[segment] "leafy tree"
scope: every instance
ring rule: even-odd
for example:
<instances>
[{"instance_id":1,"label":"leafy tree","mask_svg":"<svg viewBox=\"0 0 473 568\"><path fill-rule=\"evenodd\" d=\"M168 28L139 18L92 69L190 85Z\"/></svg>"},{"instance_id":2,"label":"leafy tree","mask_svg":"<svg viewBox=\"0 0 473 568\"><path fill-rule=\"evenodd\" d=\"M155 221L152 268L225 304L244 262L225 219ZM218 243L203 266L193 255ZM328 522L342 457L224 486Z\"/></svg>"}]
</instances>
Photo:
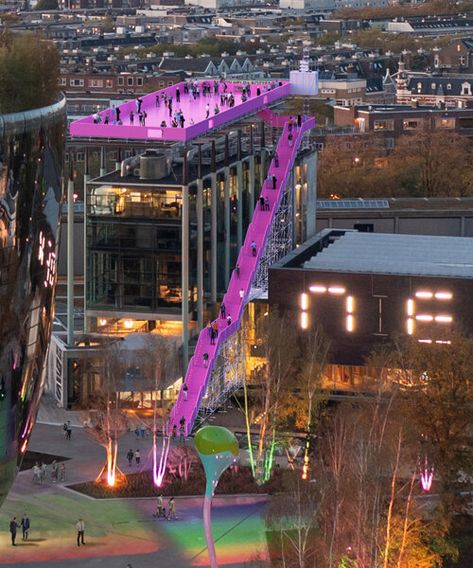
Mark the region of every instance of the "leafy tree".
<instances>
[{"instance_id":1,"label":"leafy tree","mask_svg":"<svg viewBox=\"0 0 473 568\"><path fill-rule=\"evenodd\" d=\"M473 423L473 339L454 331L449 338L450 344L422 344L412 339L397 344L393 363L399 371L403 384L407 385L404 409L405 416L415 433L417 444L433 464L440 484L439 490L445 506L445 513L448 517L452 512L452 504L461 472L468 475L473 475L473 448L470 434Z\"/></svg>"},{"instance_id":2,"label":"leafy tree","mask_svg":"<svg viewBox=\"0 0 473 568\"><path fill-rule=\"evenodd\" d=\"M59 55L53 43L36 34L13 35L7 32L0 36L0 113L15 112L37 108L51 104L56 100L58 95Z\"/></svg>"},{"instance_id":3,"label":"leafy tree","mask_svg":"<svg viewBox=\"0 0 473 568\"><path fill-rule=\"evenodd\" d=\"M57 0L39 0L35 8L37 11L58 10L59 9L58 2Z\"/></svg>"}]
</instances>

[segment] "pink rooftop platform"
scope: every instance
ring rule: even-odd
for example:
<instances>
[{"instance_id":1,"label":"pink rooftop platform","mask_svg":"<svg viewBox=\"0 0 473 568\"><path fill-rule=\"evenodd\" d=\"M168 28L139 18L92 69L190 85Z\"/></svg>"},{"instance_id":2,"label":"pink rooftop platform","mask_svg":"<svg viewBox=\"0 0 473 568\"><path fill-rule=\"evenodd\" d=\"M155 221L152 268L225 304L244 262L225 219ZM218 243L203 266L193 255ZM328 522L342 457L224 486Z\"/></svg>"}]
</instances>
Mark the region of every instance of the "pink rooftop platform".
<instances>
[{"instance_id":1,"label":"pink rooftop platform","mask_svg":"<svg viewBox=\"0 0 473 568\"><path fill-rule=\"evenodd\" d=\"M214 84L211 80L198 82L200 94L196 99L190 94L184 92L184 82L141 97L142 102L141 109L147 112L145 126L139 125L135 99L119 105L121 124L113 124L113 114L111 109L99 112L102 122L97 124L92 115L72 122L70 126L70 134L74 137L82 137L116 139L141 139L185 142L205 134L211 130L263 109L269 104L289 95L291 86L288 81L276 81L273 88L269 89L269 83L250 84L251 94L247 101L242 102L242 87L248 83L226 83L227 88L226 93L234 95L235 105L231 108L227 105L221 105L220 97L224 90L224 82L218 82L218 93L214 93ZM181 110L185 118L185 127L171 127L171 118L162 96L172 97L172 111ZM210 84L211 95L202 95L202 83ZM130 125L130 112L134 112L134 123ZM176 101L176 89L180 91L180 102ZM157 94L160 99L160 106L155 105ZM209 105L209 118L206 118L206 105ZM109 124L104 124L105 116L109 116ZM215 105L219 106L219 113L215 114ZM160 127L164 120L168 126ZM257 96L258 88L262 94Z\"/></svg>"}]
</instances>

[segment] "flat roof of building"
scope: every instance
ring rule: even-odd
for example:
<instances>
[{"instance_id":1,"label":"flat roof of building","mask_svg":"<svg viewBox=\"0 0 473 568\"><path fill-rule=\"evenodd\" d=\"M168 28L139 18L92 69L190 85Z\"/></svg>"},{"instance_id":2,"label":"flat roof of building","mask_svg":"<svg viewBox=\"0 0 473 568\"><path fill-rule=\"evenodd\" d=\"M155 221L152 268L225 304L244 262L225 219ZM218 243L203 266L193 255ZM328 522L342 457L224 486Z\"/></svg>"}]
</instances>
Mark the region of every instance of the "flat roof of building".
<instances>
[{"instance_id":1,"label":"flat roof of building","mask_svg":"<svg viewBox=\"0 0 473 568\"><path fill-rule=\"evenodd\" d=\"M453 197L431 198L415 197L417 198L403 197L396 198L390 197L385 198L357 198L333 200L325 199L321 199L317 200L317 214L323 217L331 216L335 214L339 216L344 216L352 214L359 215L361 210L364 214L367 213L393 214L395 212L414 212L418 211L422 212L433 211L442 212L451 211L469 211L473 209L473 197Z\"/></svg>"},{"instance_id":2,"label":"flat roof of building","mask_svg":"<svg viewBox=\"0 0 473 568\"><path fill-rule=\"evenodd\" d=\"M290 83L286 81L264 82L260 84L251 84L250 98L242 99L242 87L248 83L218 82L218 93L214 89L214 82L209 80L197 82L201 94L194 98L193 94L184 92L185 82L177 84L141 97L141 110L147 113L145 125L140 125L137 109L137 99L119 105L121 125L117 123L114 109L109 109L99 112L101 122L94 121L94 114L72 122L70 126L71 137L79 137L135 140L143 139L186 142L217 128L263 109L268 105L288 95L290 91ZM184 127L171 127L171 121L176 111L181 111L185 119ZM233 107L221 104L221 97L224 93L233 95L235 103ZM210 94L203 96L203 83L210 85ZM172 96L172 108L170 112L163 95L168 99ZM176 91L179 90L180 102L177 101ZM216 105L220 111L215 115ZM156 104L159 97L160 106ZM133 112L133 122L130 116ZM257 95L258 89L261 94Z\"/></svg>"},{"instance_id":3,"label":"flat roof of building","mask_svg":"<svg viewBox=\"0 0 473 568\"><path fill-rule=\"evenodd\" d=\"M468 238L371 233L352 231L336 231L330 244L306 260L302 265L304 269L325 272L388 274L419 276L431 276L473 279L473 251L472 240ZM331 231L325 231L326 236Z\"/></svg>"}]
</instances>

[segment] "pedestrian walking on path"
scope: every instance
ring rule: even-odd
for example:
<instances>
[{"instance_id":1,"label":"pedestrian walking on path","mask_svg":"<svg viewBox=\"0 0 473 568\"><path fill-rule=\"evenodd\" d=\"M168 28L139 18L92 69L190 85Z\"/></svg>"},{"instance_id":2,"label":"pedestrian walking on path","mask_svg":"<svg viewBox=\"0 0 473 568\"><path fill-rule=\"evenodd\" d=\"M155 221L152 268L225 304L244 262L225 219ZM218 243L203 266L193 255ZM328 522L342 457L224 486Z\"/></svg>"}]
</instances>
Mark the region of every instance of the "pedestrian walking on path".
<instances>
[{"instance_id":1,"label":"pedestrian walking on path","mask_svg":"<svg viewBox=\"0 0 473 568\"><path fill-rule=\"evenodd\" d=\"M224 303L222 301L220 308L220 317L223 319L225 319L226 315L226 308Z\"/></svg>"},{"instance_id":2,"label":"pedestrian walking on path","mask_svg":"<svg viewBox=\"0 0 473 568\"><path fill-rule=\"evenodd\" d=\"M238 263L237 263L235 267L235 269L236 277L239 278L240 276L240 267Z\"/></svg>"},{"instance_id":3,"label":"pedestrian walking on path","mask_svg":"<svg viewBox=\"0 0 473 568\"><path fill-rule=\"evenodd\" d=\"M227 317L227 326L230 326L232 322L232 318L230 314Z\"/></svg>"},{"instance_id":4,"label":"pedestrian walking on path","mask_svg":"<svg viewBox=\"0 0 473 568\"><path fill-rule=\"evenodd\" d=\"M185 443L185 417L183 416L180 421L179 438L179 442L181 443Z\"/></svg>"},{"instance_id":5,"label":"pedestrian walking on path","mask_svg":"<svg viewBox=\"0 0 473 568\"><path fill-rule=\"evenodd\" d=\"M168 502L168 520L174 519L174 521L177 517L176 516L175 504L174 497L171 497Z\"/></svg>"},{"instance_id":6,"label":"pedestrian walking on path","mask_svg":"<svg viewBox=\"0 0 473 568\"><path fill-rule=\"evenodd\" d=\"M56 461L57 460L53 460L51 468L51 479L53 483L56 483L58 480L58 465Z\"/></svg>"},{"instance_id":7,"label":"pedestrian walking on path","mask_svg":"<svg viewBox=\"0 0 473 568\"><path fill-rule=\"evenodd\" d=\"M71 440L72 431L71 422L69 421L67 421L66 435L66 439L69 440Z\"/></svg>"},{"instance_id":8,"label":"pedestrian walking on path","mask_svg":"<svg viewBox=\"0 0 473 568\"><path fill-rule=\"evenodd\" d=\"M279 168L279 157L277 153L278 152L275 152L274 157L274 164L276 168Z\"/></svg>"},{"instance_id":9,"label":"pedestrian walking on path","mask_svg":"<svg viewBox=\"0 0 473 568\"><path fill-rule=\"evenodd\" d=\"M216 321L214 321L212 327L213 327L214 337L215 338L219 337L218 336L218 322Z\"/></svg>"},{"instance_id":10,"label":"pedestrian walking on path","mask_svg":"<svg viewBox=\"0 0 473 568\"><path fill-rule=\"evenodd\" d=\"M240 288L239 294L241 302L242 300L243 302L244 296L244 289L242 288Z\"/></svg>"},{"instance_id":11,"label":"pedestrian walking on path","mask_svg":"<svg viewBox=\"0 0 473 568\"><path fill-rule=\"evenodd\" d=\"M77 537L77 544L78 548L81 544L85 545L84 539L85 533L85 523L83 519L81 518L80 517L76 525Z\"/></svg>"},{"instance_id":12,"label":"pedestrian walking on path","mask_svg":"<svg viewBox=\"0 0 473 568\"><path fill-rule=\"evenodd\" d=\"M203 359L204 367L207 368L208 366L208 362L209 356L207 352L206 351L203 355Z\"/></svg>"},{"instance_id":13,"label":"pedestrian walking on path","mask_svg":"<svg viewBox=\"0 0 473 568\"><path fill-rule=\"evenodd\" d=\"M20 523L22 528L22 538L24 541L28 540L30 525L30 520L26 513L24 513Z\"/></svg>"},{"instance_id":14,"label":"pedestrian walking on path","mask_svg":"<svg viewBox=\"0 0 473 568\"><path fill-rule=\"evenodd\" d=\"M274 191L277 187L277 178L274 174L272 177L272 188Z\"/></svg>"},{"instance_id":15,"label":"pedestrian walking on path","mask_svg":"<svg viewBox=\"0 0 473 568\"><path fill-rule=\"evenodd\" d=\"M33 467L33 482L36 483L40 483L41 479L41 471L38 462L36 462L36 463Z\"/></svg>"},{"instance_id":16,"label":"pedestrian walking on path","mask_svg":"<svg viewBox=\"0 0 473 568\"><path fill-rule=\"evenodd\" d=\"M161 494L157 497L156 510L154 516L158 518L163 516L164 508L163 495Z\"/></svg>"},{"instance_id":17,"label":"pedestrian walking on path","mask_svg":"<svg viewBox=\"0 0 473 568\"><path fill-rule=\"evenodd\" d=\"M263 196L260 196L259 201L260 206L260 210L264 210L265 200Z\"/></svg>"},{"instance_id":18,"label":"pedestrian walking on path","mask_svg":"<svg viewBox=\"0 0 473 568\"><path fill-rule=\"evenodd\" d=\"M43 462L41 463L40 472L40 478L42 484L46 479L47 469L47 465Z\"/></svg>"},{"instance_id":19,"label":"pedestrian walking on path","mask_svg":"<svg viewBox=\"0 0 473 568\"><path fill-rule=\"evenodd\" d=\"M141 457L139 448L135 452L135 457L136 465L139 466L140 464Z\"/></svg>"},{"instance_id":20,"label":"pedestrian walking on path","mask_svg":"<svg viewBox=\"0 0 473 568\"><path fill-rule=\"evenodd\" d=\"M182 387L183 395L184 402L185 401L187 401L188 397L188 387L186 383L184 383Z\"/></svg>"},{"instance_id":21,"label":"pedestrian walking on path","mask_svg":"<svg viewBox=\"0 0 473 568\"><path fill-rule=\"evenodd\" d=\"M256 257L257 251L257 246L255 241L252 241L251 245L252 255L254 257Z\"/></svg>"},{"instance_id":22,"label":"pedestrian walking on path","mask_svg":"<svg viewBox=\"0 0 473 568\"><path fill-rule=\"evenodd\" d=\"M9 528L11 536L11 542L12 546L16 546L16 540L17 528L19 528L16 517L13 517L10 522Z\"/></svg>"},{"instance_id":23,"label":"pedestrian walking on path","mask_svg":"<svg viewBox=\"0 0 473 568\"><path fill-rule=\"evenodd\" d=\"M134 454L133 450L130 448L127 454L127 458L129 465L129 467L132 467L132 465Z\"/></svg>"},{"instance_id":24,"label":"pedestrian walking on path","mask_svg":"<svg viewBox=\"0 0 473 568\"><path fill-rule=\"evenodd\" d=\"M66 472L66 468L64 463L62 463L60 464L59 475L59 480L63 482L65 481Z\"/></svg>"}]
</instances>

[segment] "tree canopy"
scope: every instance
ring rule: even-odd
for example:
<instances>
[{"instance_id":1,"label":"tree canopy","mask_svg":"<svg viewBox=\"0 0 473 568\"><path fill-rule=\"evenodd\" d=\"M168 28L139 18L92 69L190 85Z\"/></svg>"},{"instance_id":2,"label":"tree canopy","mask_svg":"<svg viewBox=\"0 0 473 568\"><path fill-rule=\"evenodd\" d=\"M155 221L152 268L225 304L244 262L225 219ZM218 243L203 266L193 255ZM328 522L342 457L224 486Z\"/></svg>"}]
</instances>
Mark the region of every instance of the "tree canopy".
<instances>
[{"instance_id":1,"label":"tree canopy","mask_svg":"<svg viewBox=\"0 0 473 568\"><path fill-rule=\"evenodd\" d=\"M57 10L59 9L58 2L57 0L39 0L35 8L35 9L39 11L44 10Z\"/></svg>"},{"instance_id":2,"label":"tree canopy","mask_svg":"<svg viewBox=\"0 0 473 568\"><path fill-rule=\"evenodd\" d=\"M0 113L7 113L16 112L38 108L51 104L58 98L59 55L53 43L36 34L13 35L7 32L0 35Z\"/></svg>"},{"instance_id":3,"label":"tree canopy","mask_svg":"<svg viewBox=\"0 0 473 568\"><path fill-rule=\"evenodd\" d=\"M319 156L319 181L318 194L324 197L338 196L342 198L383 196L388 197L422 197L465 196L473 194L473 180L469 166L473 152L473 146L468 138L449 131L424 130L415 134L399 136L394 150L388 152L384 147L381 140L374 137L356 136L348 137L335 135L327 137L325 147Z\"/></svg>"}]
</instances>

